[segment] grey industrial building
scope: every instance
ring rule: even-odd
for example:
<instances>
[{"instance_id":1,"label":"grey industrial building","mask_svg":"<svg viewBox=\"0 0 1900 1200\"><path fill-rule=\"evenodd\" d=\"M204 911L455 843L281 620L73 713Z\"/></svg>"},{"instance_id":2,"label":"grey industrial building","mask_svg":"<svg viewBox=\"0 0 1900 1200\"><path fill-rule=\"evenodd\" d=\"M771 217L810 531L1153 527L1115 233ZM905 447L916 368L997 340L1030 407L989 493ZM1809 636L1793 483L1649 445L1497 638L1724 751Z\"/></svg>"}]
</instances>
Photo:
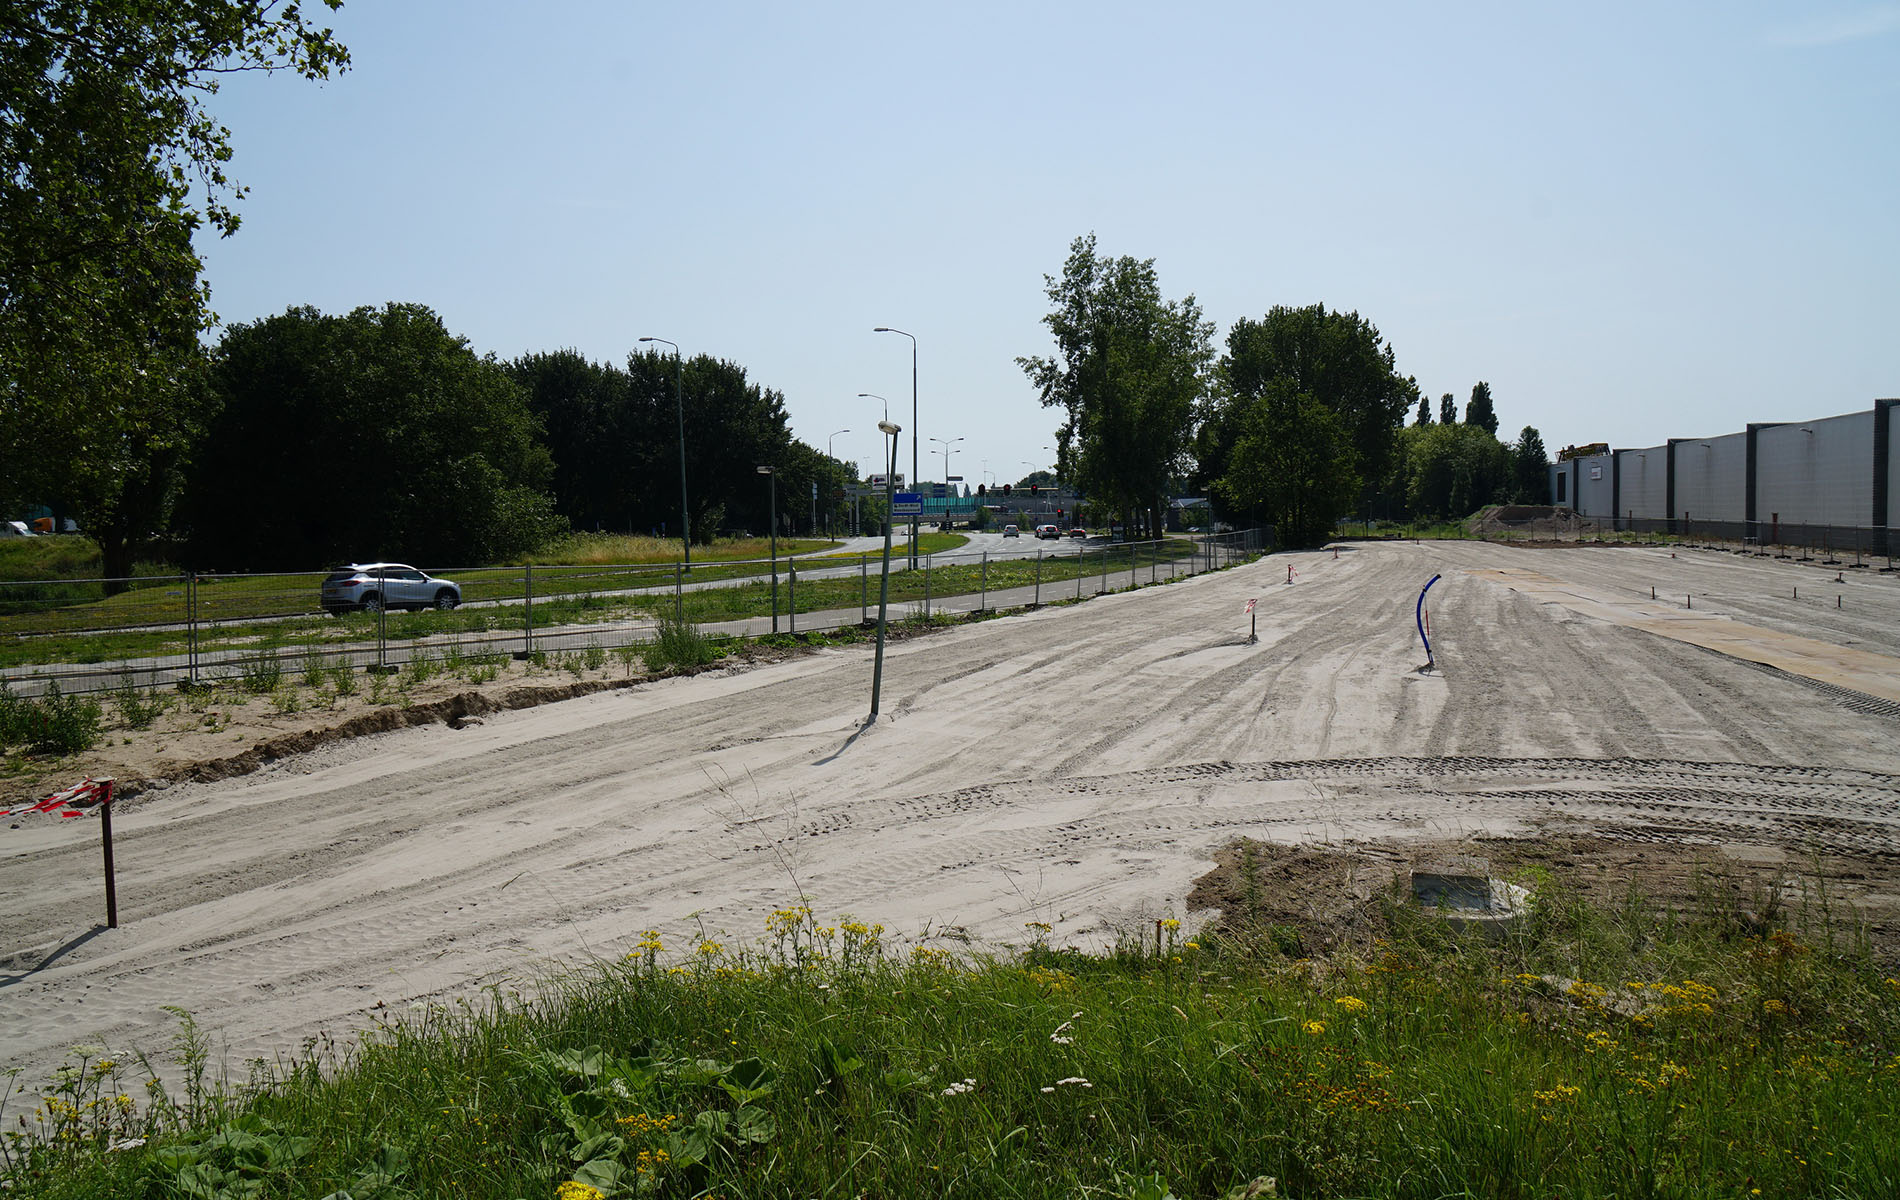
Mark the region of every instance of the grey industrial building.
<instances>
[{"instance_id":1,"label":"grey industrial building","mask_svg":"<svg viewBox=\"0 0 1900 1200\"><path fill-rule=\"evenodd\" d=\"M1891 556L1900 542L1900 422L1894 418L1900 399L1878 399L1870 410L1797 422L1749 424L1743 431L1700 438L1672 438L1660 446L1577 454L1550 467L1551 502L1612 530L1669 533L1755 543L1761 546L1805 546Z\"/></svg>"}]
</instances>

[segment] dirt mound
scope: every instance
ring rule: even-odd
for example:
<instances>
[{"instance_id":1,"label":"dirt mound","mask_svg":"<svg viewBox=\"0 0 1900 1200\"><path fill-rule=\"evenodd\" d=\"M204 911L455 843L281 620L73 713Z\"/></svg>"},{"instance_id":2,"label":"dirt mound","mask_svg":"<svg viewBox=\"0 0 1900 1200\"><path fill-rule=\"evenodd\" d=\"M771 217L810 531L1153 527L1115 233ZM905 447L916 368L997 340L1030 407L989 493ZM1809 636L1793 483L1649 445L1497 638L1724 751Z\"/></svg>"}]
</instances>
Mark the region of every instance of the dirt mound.
<instances>
[{"instance_id":1,"label":"dirt mound","mask_svg":"<svg viewBox=\"0 0 1900 1200\"><path fill-rule=\"evenodd\" d=\"M1583 528L1585 522L1575 511L1556 506L1504 505L1488 507L1469 520L1468 527L1473 534L1529 533L1558 535L1575 534Z\"/></svg>"}]
</instances>

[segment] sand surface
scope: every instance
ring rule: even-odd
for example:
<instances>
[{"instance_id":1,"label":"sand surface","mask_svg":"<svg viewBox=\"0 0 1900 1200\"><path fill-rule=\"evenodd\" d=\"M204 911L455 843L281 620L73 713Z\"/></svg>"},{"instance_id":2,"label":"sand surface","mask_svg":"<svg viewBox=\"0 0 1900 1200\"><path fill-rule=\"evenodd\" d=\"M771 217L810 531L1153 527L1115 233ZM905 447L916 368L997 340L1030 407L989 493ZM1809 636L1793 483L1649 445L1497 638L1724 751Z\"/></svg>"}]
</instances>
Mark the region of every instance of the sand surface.
<instances>
[{"instance_id":1,"label":"sand surface","mask_svg":"<svg viewBox=\"0 0 1900 1200\"><path fill-rule=\"evenodd\" d=\"M1722 645L1795 637L1853 650L1853 669L1900 683L1900 579L1721 554L1642 549L1513 549L1474 543L1389 544L1271 557L1254 566L899 642L887 651L882 720L866 728L872 651L859 646L492 715L458 730L435 724L336 743L236 779L151 790L123 805L114 822L121 928L103 930L98 821L92 818L0 829L0 1062L39 1080L81 1038L162 1055L183 1006L212 1034L233 1071L420 1001L530 985L553 965L623 955L648 927L682 950L702 931L729 943L757 937L770 910L807 896L821 919L847 913L886 924L902 943L993 946L1022 942L1026 921L1050 922L1057 941L1099 946L1134 921L1185 912L1192 884L1235 837L1328 844L1564 834L1725 849L1777 846L1900 864L1900 705L1653 632L1658 598L1693 596L1697 619L1724 621ZM1437 572L1429 603L1438 670L1428 674L1412 616L1419 587ZM1553 583L1589 590L1589 610L1549 598ZM1247 599L1259 598L1258 643L1248 643ZM1499 572L1534 572L1537 588L1514 587Z\"/></svg>"}]
</instances>

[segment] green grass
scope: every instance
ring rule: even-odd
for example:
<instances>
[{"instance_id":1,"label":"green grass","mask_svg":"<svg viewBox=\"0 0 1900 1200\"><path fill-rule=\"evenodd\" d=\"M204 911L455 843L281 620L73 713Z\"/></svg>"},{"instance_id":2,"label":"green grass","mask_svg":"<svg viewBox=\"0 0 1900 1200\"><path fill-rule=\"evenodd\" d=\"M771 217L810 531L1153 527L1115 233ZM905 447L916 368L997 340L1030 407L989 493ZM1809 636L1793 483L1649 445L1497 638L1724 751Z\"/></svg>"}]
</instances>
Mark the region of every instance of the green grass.
<instances>
[{"instance_id":1,"label":"green grass","mask_svg":"<svg viewBox=\"0 0 1900 1200\"><path fill-rule=\"evenodd\" d=\"M1190 942L1170 920L1127 929L1115 948L1095 955L1046 947L1047 926L1026 924L1019 951L963 960L935 947L895 953L878 926L795 908L772 913L749 946L704 943L698 930L647 930L629 954L527 995L492 991L484 1004L431 1005L382 1021L356 1050L318 1041L244 1089L218 1090L204 1080L205 1041L187 1018L178 1049L184 1081L141 1113L127 1100L140 1074L99 1046L81 1048L45 1106L4 1142L8 1194L54 1197L228 1195L512 1198L597 1195L562 1184L583 1179L608 1196L787 1196L1232 1197L1269 1176L1279 1197L1865 1197L1893 1195L1900 1162L1900 984L1854 947L1779 930L1745 938L1723 914L1591 908L1554 896L1523 931L1500 944L1449 936L1430 918L1388 903L1382 939L1322 960L1289 960L1244 932Z\"/></svg>"},{"instance_id":2,"label":"green grass","mask_svg":"<svg viewBox=\"0 0 1900 1200\"><path fill-rule=\"evenodd\" d=\"M136 592L55 611L6 615L5 635L0 635L0 667L121 661L185 653L191 643L182 586ZM321 650L328 646L375 641L379 621L374 614L308 615L321 576L252 577L198 584L198 651ZM608 622L674 611L674 567L571 566L533 567L533 621L536 628L583 622ZM526 572L514 568L456 575L466 600L515 601L488 607L386 614L389 638L518 633L526 622ZM733 580L733 586L684 591L680 601L685 619L698 624L766 616L772 611L771 587L760 564L696 564L686 580L699 583ZM879 558L866 557L867 571L858 577L826 580L801 579L795 589L798 613L876 604ZM1102 574L1103 551L1043 558L1041 575L1048 601L1062 600L1061 585ZM981 564L964 556L932 567L928 587L932 598L978 593L984 578ZM1135 580L1142 585L1166 573L1152 568L1195 551L1190 540L1134 544ZM1031 586L1037 569L1033 560L998 560L988 563L988 590ZM903 570L894 555L891 596L894 601L922 601L927 590L923 572ZM1130 547L1123 545L1106 550L1110 587L1126 587L1129 579ZM779 612L793 611L789 566L780 564ZM603 592L648 589L647 595L607 595ZM263 620L272 611L304 614Z\"/></svg>"}]
</instances>

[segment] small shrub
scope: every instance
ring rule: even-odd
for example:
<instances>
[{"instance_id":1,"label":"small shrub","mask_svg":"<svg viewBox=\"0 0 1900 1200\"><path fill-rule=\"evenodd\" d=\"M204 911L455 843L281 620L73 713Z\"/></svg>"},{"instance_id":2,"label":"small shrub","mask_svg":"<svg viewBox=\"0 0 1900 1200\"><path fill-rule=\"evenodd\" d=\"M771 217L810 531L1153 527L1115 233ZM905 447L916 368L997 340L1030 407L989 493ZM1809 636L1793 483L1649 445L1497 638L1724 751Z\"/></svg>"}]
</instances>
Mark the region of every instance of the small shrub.
<instances>
[{"instance_id":1,"label":"small shrub","mask_svg":"<svg viewBox=\"0 0 1900 1200\"><path fill-rule=\"evenodd\" d=\"M607 657L607 651L596 642L590 642L581 653L581 660L584 667L588 670L598 670L605 664Z\"/></svg>"},{"instance_id":2,"label":"small shrub","mask_svg":"<svg viewBox=\"0 0 1900 1200\"><path fill-rule=\"evenodd\" d=\"M78 753L92 748L100 741L102 709L97 701L82 696L64 697L55 682L51 682L35 709L29 743L34 752L63 755Z\"/></svg>"},{"instance_id":3,"label":"small shrub","mask_svg":"<svg viewBox=\"0 0 1900 1200\"><path fill-rule=\"evenodd\" d=\"M154 685L142 692L128 676L122 679L120 687L114 691L114 701L121 721L128 729L147 729L169 708L169 701Z\"/></svg>"},{"instance_id":4,"label":"small shrub","mask_svg":"<svg viewBox=\"0 0 1900 1200\"><path fill-rule=\"evenodd\" d=\"M35 706L30 700L13 695L5 681L0 679L0 747L22 744L30 739Z\"/></svg>"},{"instance_id":5,"label":"small shrub","mask_svg":"<svg viewBox=\"0 0 1900 1200\"><path fill-rule=\"evenodd\" d=\"M710 663L717 659L718 654L712 642L693 623L662 614L660 618L655 640L645 651L646 664L649 670L659 671L685 669Z\"/></svg>"},{"instance_id":6,"label":"small shrub","mask_svg":"<svg viewBox=\"0 0 1900 1200\"><path fill-rule=\"evenodd\" d=\"M404 671L404 682L410 684L419 685L426 682L438 673L439 667L437 662L426 649L418 649L414 657L410 659Z\"/></svg>"},{"instance_id":7,"label":"small shrub","mask_svg":"<svg viewBox=\"0 0 1900 1200\"><path fill-rule=\"evenodd\" d=\"M355 672L350 664L344 663L331 668L329 674L336 694L339 698L353 696L359 690Z\"/></svg>"},{"instance_id":8,"label":"small shrub","mask_svg":"<svg viewBox=\"0 0 1900 1200\"><path fill-rule=\"evenodd\" d=\"M313 650L306 653L302 665L302 684L312 689L320 687L323 681L325 671L321 655Z\"/></svg>"},{"instance_id":9,"label":"small shrub","mask_svg":"<svg viewBox=\"0 0 1900 1200\"><path fill-rule=\"evenodd\" d=\"M266 695L274 692L282 685L284 673L281 661L275 655L244 662L240 668L240 683L244 690L256 695Z\"/></svg>"}]
</instances>

